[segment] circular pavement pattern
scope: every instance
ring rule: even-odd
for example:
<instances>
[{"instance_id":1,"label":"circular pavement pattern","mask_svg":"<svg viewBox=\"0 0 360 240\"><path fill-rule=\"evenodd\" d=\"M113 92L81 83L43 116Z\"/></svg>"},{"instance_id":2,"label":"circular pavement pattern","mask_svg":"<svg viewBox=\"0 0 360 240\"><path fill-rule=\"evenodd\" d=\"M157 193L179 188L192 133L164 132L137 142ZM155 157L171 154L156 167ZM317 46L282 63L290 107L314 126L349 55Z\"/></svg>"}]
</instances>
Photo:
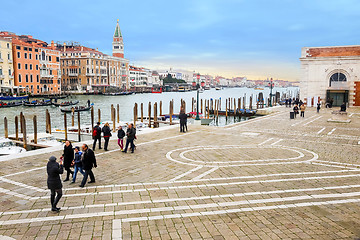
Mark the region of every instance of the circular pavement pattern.
<instances>
[{"instance_id":1,"label":"circular pavement pattern","mask_svg":"<svg viewBox=\"0 0 360 240\"><path fill-rule=\"evenodd\" d=\"M166 154L167 159L177 163L196 166L217 167L245 166L250 165L261 165L284 164L289 164L317 160L319 156L315 153L308 150L294 147L290 147L278 145L273 146L251 145L225 145L223 146L200 146L180 148L170 151Z\"/></svg>"}]
</instances>

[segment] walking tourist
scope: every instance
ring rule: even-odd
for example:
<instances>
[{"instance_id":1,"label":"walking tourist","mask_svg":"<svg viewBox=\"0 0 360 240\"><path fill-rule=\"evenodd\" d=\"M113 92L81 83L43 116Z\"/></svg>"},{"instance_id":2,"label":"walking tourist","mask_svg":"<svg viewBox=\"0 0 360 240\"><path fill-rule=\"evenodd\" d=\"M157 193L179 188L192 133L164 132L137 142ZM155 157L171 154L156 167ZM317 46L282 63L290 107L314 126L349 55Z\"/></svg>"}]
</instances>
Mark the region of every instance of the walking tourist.
<instances>
[{"instance_id":1,"label":"walking tourist","mask_svg":"<svg viewBox=\"0 0 360 240\"><path fill-rule=\"evenodd\" d=\"M285 102L285 106L288 107L288 99L286 99Z\"/></svg>"},{"instance_id":2,"label":"walking tourist","mask_svg":"<svg viewBox=\"0 0 360 240\"><path fill-rule=\"evenodd\" d=\"M295 119L296 117L296 115L299 114L299 109L297 104L295 104L295 106L293 108L294 114Z\"/></svg>"},{"instance_id":3,"label":"walking tourist","mask_svg":"<svg viewBox=\"0 0 360 240\"><path fill-rule=\"evenodd\" d=\"M306 110L305 104L302 104L300 107L300 113L301 111L300 117L303 117L304 119L305 108Z\"/></svg>"},{"instance_id":4,"label":"walking tourist","mask_svg":"<svg viewBox=\"0 0 360 240\"><path fill-rule=\"evenodd\" d=\"M317 104L317 112L318 114L321 108L321 103L319 101Z\"/></svg>"},{"instance_id":5,"label":"walking tourist","mask_svg":"<svg viewBox=\"0 0 360 240\"><path fill-rule=\"evenodd\" d=\"M71 167L72 162L74 159L74 151L72 145L68 139L65 143L63 156L64 166L64 167L67 172L66 178L64 181L64 182L69 181L69 175L75 173L70 169Z\"/></svg>"},{"instance_id":6,"label":"walking tourist","mask_svg":"<svg viewBox=\"0 0 360 240\"><path fill-rule=\"evenodd\" d=\"M99 149L103 149L101 147L101 131L100 122L97 122L96 126L93 129L93 140L94 138L93 147L93 151L95 151L96 143L98 140L99 142Z\"/></svg>"},{"instance_id":7,"label":"walking tourist","mask_svg":"<svg viewBox=\"0 0 360 240\"><path fill-rule=\"evenodd\" d=\"M187 115L184 110L185 109L181 109L179 116L180 124L180 132L185 132L185 128L187 120Z\"/></svg>"},{"instance_id":8,"label":"walking tourist","mask_svg":"<svg viewBox=\"0 0 360 240\"><path fill-rule=\"evenodd\" d=\"M78 170L81 174L84 175L84 171L83 170L81 158L82 152L81 152L79 147L77 145L74 149L75 153L74 164L74 171L72 183L75 183L76 178Z\"/></svg>"},{"instance_id":9,"label":"walking tourist","mask_svg":"<svg viewBox=\"0 0 360 240\"><path fill-rule=\"evenodd\" d=\"M110 127L108 122L107 122L102 129L104 140L105 141L104 146L104 150L107 151L108 151L108 145L110 137L112 136Z\"/></svg>"},{"instance_id":10,"label":"walking tourist","mask_svg":"<svg viewBox=\"0 0 360 240\"><path fill-rule=\"evenodd\" d=\"M134 141L136 134L136 129L135 129L133 124L131 124L133 123L129 124L127 129L126 136L127 136L125 148L123 152L126 153L127 153L127 150L130 143L131 153L134 153L135 145L134 146Z\"/></svg>"},{"instance_id":11,"label":"walking tourist","mask_svg":"<svg viewBox=\"0 0 360 240\"><path fill-rule=\"evenodd\" d=\"M60 174L63 174L64 169L63 168L63 163L61 159L60 164L56 162L56 158L55 156L51 156L47 164L47 172L48 176L47 181L48 189L50 189L51 193L50 202L51 200L51 211L55 212L59 212L60 210L61 209L56 207L58 203L62 196L62 185L60 177Z\"/></svg>"},{"instance_id":12,"label":"walking tourist","mask_svg":"<svg viewBox=\"0 0 360 240\"><path fill-rule=\"evenodd\" d=\"M121 150L122 152L123 150L123 138L125 137L125 133L123 129L122 130L122 126L119 126L117 134L118 138L118 144Z\"/></svg>"},{"instance_id":13,"label":"walking tourist","mask_svg":"<svg viewBox=\"0 0 360 240\"><path fill-rule=\"evenodd\" d=\"M94 152L90 149L89 149L88 145L84 144L82 146L83 155L82 153L82 160L83 170L85 171L83 179L81 183L80 187L84 187L88 178L89 175L90 177L90 182L87 183L95 183L95 178L91 168L95 167L96 169L97 165L96 160Z\"/></svg>"}]
</instances>

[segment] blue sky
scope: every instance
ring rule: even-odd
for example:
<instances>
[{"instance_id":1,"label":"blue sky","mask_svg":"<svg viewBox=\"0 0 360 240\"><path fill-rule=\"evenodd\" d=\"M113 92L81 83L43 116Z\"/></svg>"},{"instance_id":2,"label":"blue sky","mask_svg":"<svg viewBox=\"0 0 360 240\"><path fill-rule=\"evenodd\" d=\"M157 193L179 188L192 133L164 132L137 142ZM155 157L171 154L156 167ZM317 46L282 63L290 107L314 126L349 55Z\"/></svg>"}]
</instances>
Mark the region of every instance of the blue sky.
<instances>
[{"instance_id":1,"label":"blue sky","mask_svg":"<svg viewBox=\"0 0 360 240\"><path fill-rule=\"evenodd\" d=\"M360 44L360 1L354 0L271 0L231 0L215 1L211 0L151 1L125 1L121 0L107 1L70 1L66 0L56 1L15 1L2 1L0 11L0 30L6 30L21 34L29 34L46 41L76 41L86 46L97 48L105 53L111 54L111 44L117 18L119 21L125 44L125 56L132 64L156 69L179 68L228 77L237 76L246 76L250 79L262 79L268 77L290 80L300 80L300 59L301 47L308 46L352 45Z\"/></svg>"}]
</instances>

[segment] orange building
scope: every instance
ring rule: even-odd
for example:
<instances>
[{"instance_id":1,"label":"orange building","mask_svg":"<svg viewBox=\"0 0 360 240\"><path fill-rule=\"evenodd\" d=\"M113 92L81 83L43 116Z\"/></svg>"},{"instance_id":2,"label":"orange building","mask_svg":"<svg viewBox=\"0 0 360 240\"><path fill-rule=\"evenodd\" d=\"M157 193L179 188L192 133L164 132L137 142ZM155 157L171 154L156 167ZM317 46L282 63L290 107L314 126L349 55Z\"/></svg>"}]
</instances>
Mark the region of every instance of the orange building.
<instances>
[{"instance_id":1,"label":"orange building","mask_svg":"<svg viewBox=\"0 0 360 240\"><path fill-rule=\"evenodd\" d=\"M0 32L0 36L7 38L12 40L12 46L14 73L14 85L23 92L29 93L33 95L46 94L60 94L61 88L60 55L60 51L57 51L53 41L49 47L46 42L36 39L29 35L19 35L9 32Z\"/></svg>"}]
</instances>

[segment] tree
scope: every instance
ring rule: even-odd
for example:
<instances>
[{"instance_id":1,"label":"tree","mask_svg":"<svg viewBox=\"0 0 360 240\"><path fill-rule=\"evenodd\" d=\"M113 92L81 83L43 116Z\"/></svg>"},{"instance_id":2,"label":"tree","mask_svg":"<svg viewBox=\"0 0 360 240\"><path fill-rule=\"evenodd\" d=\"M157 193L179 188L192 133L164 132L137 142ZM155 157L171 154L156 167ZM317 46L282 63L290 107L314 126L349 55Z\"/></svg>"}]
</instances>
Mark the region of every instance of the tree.
<instances>
[{"instance_id":1,"label":"tree","mask_svg":"<svg viewBox=\"0 0 360 240\"><path fill-rule=\"evenodd\" d=\"M171 74L168 74L163 80L163 84L176 83L186 83L185 80L183 80L175 78L172 77Z\"/></svg>"}]
</instances>

